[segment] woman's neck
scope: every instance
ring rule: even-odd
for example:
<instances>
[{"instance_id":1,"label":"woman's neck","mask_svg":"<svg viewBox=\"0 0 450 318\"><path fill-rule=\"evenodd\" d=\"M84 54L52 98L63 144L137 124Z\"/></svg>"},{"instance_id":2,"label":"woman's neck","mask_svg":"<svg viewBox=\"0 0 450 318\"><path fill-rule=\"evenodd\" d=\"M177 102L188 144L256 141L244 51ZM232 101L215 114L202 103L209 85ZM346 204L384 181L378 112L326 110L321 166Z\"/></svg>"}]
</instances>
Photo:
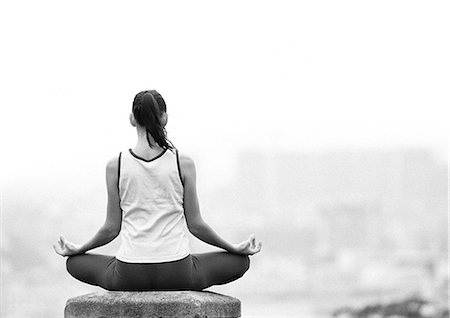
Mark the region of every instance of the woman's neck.
<instances>
[{"instance_id":1,"label":"woman's neck","mask_svg":"<svg viewBox=\"0 0 450 318\"><path fill-rule=\"evenodd\" d=\"M146 131L144 130L138 130L138 139L135 147L134 150L139 153L144 154L152 154L159 153L163 150L155 141L151 134L148 134L148 140L147 138ZM152 148L150 148L149 143L150 142L152 146Z\"/></svg>"}]
</instances>

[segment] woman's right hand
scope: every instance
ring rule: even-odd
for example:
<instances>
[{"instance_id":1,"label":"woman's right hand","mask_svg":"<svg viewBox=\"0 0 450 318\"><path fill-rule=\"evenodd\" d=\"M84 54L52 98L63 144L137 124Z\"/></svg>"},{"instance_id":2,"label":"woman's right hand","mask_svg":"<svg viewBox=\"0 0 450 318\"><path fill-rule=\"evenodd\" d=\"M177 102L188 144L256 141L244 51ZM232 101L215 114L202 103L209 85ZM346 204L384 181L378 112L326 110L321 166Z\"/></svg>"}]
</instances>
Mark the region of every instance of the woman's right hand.
<instances>
[{"instance_id":1,"label":"woman's right hand","mask_svg":"<svg viewBox=\"0 0 450 318\"><path fill-rule=\"evenodd\" d=\"M233 245L232 253L246 255L252 255L257 253L261 251L262 246L262 242L258 242L258 245L256 242L255 235L252 233L248 239L240 243L236 244Z\"/></svg>"}]
</instances>

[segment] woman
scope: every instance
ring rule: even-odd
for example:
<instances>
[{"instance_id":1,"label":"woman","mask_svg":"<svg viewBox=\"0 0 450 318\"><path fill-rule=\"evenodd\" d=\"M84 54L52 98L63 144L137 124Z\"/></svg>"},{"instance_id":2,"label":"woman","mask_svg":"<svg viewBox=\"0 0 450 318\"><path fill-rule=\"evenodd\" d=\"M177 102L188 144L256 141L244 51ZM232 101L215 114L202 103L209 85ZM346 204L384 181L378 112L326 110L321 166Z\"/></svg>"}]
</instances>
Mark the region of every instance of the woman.
<instances>
[{"instance_id":1,"label":"woman","mask_svg":"<svg viewBox=\"0 0 450 318\"><path fill-rule=\"evenodd\" d=\"M249 256L259 252L262 246L261 242L257 243L253 233L247 240L237 244L231 244L219 236L201 217L196 190L196 174L193 159L179 153L167 138L165 127L167 120L166 106L162 96L157 92L152 90L139 92L135 97L130 116L130 124L137 129L138 140L135 147L122 152L107 163L106 174L108 200L106 221L91 240L80 246L68 241L62 236L54 247L55 251L62 256L69 256L66 263L68 272L78 280L110 290L201 290L211 286L228 283L240 277L248 270L250 262ZM207 243L226 250L206 253L192 254L186 234L187 229L196 237ZM121 233L121 246L116 256L100 255L86 252L94 248L107 244Z\"/></svg>"}]
</instances>

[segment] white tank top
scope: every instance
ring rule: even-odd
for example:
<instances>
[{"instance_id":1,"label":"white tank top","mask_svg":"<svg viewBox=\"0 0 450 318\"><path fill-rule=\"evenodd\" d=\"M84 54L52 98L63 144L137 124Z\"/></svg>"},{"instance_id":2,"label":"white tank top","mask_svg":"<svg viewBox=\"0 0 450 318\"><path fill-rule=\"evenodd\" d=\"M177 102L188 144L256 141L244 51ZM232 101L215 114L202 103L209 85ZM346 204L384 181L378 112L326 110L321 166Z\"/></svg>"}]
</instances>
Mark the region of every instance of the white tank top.
<instances>
[{"instance_id":1,"label":"white tank top","mask_svg":"<svg viewBox=\"0 0 450 318\"><path fill-rule=\"evenodd\" d=\"M178 152L174 150L166 150L151 160L147 160L138 156L129 149L119 155L119 184L120 206L122 210L121 245L116 257L120 261L132 263L151 263L172 261L182 259L191 253L187 236L188 230L183 207L183 186L179 166Z\"/></svg>"}]
</instances>

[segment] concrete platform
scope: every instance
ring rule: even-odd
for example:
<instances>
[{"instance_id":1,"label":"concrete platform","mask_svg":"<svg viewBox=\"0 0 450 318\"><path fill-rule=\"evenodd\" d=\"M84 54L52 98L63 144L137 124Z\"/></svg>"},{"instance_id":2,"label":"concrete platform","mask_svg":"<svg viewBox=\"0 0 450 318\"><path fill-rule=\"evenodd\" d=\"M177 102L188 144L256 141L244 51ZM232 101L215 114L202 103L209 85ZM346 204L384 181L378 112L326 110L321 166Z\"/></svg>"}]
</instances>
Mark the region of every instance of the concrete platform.
<instances>
[{"instance_id":1,"label":"concrete platform","mask_svg":"<svg viewBox=\"0 0 450 318\"><path fill-rule=\"evenodd\" d=\"M64 314L65 318L133 318L179 318L183 317L202 318L216 318L223 317L232 318L241 316L241 303L239 299L232 297L208 291L159 291L137 292L122 292L104 291L83 295L69 299L66 304Z\"/></svg>"}]
</instances>

